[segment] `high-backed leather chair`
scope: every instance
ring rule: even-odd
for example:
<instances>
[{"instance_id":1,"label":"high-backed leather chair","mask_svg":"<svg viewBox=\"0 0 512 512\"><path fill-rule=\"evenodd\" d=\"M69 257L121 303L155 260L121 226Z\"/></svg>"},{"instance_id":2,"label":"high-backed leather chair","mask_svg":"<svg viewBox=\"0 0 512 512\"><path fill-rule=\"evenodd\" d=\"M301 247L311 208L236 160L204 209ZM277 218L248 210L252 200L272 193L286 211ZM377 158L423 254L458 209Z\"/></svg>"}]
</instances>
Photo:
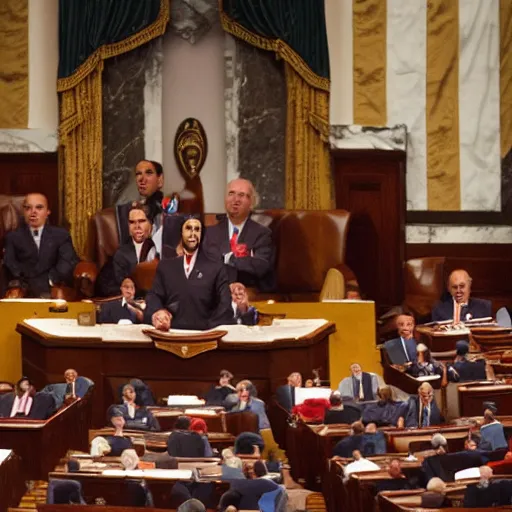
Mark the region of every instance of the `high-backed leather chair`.
<instances>
[{"instance_id":1,"label":"high-backed leather chair","mask_svg":"<svg viewBox=\"0 0 512 512\"><path fill-rule=\"evenodd\" d=\"M253 296L252 299L275 299L283 301L317 301L324 286L329 269L337 269L349 281L357 283L355 276L345 264L346 240L350 217L350 213L344 210L317 211L283 210L274 209L255 212L251 218L271 229L276 250L277 293ZM96 264L96 272L114 255L119 245L116 214L114 207L103 210L95 214L90 221L87 253L90 261ZM218 223L219 214L205 214L204 219L206 227ZM155 264L146 264L152 277L155 270ZM134 279L145 279L145 288L149 279L140 275ZM344 298L344 296L336 297L329 298Z\"/></svg>"}]
</instances>

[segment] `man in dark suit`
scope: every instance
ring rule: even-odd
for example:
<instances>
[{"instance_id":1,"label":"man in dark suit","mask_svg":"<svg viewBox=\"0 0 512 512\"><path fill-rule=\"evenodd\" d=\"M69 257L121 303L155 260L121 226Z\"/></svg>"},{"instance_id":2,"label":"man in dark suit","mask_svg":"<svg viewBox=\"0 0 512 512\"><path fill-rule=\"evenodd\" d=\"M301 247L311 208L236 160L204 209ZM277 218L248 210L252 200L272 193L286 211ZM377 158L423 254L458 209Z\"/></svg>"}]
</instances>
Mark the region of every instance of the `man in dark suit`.
<instances>
[{"instance_id":1,"label":"man in dark suit","mask_svg":"<svg viewBox=\"0 0 512 512\"><path fill-rule=\"evenodd\" d=\"M405 314L397 316L396 323L399 336L400 337L387 341L384 346L392 365L405 365L416 360L417 356L416 340L413 338L415 323L414 319L411 315Z\"/></svg>"},{"instance_id":2,"label":"man in dark suit","mask_svg":"<svg viewBox=\"0 0 512 512\"><path fill-rule=\"evenodd\" d=\"M149 160L142 160L135 166L135 178L141 202L147 207L147 214L149 219L152 224L152 238L159 254L161 254L162 238L162 203L163 195L162 190L164 183L163 167L160 163ZM120 204L116 208L120 245L128 242L130 238L130 234L128 228L128 217L133 202L128 203Z\"/></svg>"},{"instance_id":3,"label":"man in dark suit","mask_svg":"<svg viewBox=\"0 0 512 512\"><path fill-rule=\"evenodd\" d=\"M32 193L25 197L24 206L24 222L15 230L6 235L5 246L4 264L7 274L10 288L24 288L26 297L34 297L49 296L51 287L60 284L72 285L73 273L74 269L79 260L75 252L69 232L65 229L47 224L47 220L50 213L46 197L38 193Z\"/></svg>"},{"instance_id":4,"label":"man in dark suit","mask_svg":"<svg viewBox=\"0 0 512 512\"><path fill-rule=\"evenodd\" d=\"M434 308L432 312L432 321L438 321L452 320L455 324L477 318L484 318L492 316L492 308L491 301L474 298L470 298L472 280L467 271L458 269L452 272L449 277L448 284L448 290L451 294L451 298L440 302Z\"/></svg>"},{"instance_id":5,"label":"man in dark suit","mask_svg":"<svg viewBox=\"0 0 512 512\"><path fill-rule=\"evenodd\" d=\"M133 323L142 323L144 315L142 309L138 308L134 301L135 293L135 286L133 280L130 278L125 278L122 282L120 289L122 294L122 298L107 302L101 306L100 319L99 323L107 323L116 324L123 320L129 321Z\"/></svg>"},{"instance_id":6,"label":"man in dark suit","mask_svg":"<svg viewBox=\"0 0 512 512\"><path fill-rule=\"evenodd\" d=\"M408 428L420 428L443 424L445 420L434 399L434 391L432 387L428 382L424 382L418 389L418 395L409 397L408 406L405 418L400 418L397 426L402 429L404 425Z\"/></svg>"},{"instance_id":7,"label":"man in dark suit","mask_svg":"<svg viewBox=\"0 0 512 512\"><path fill-rule=\"evenodd\" d=\"M234 314L234 318L237 324L248 325L256 325L258 322L258 312L255 307L250 305L249 303L247 291L245 287L242 283L236 282L230 284L230 288L232 300L232 306Z\"/></svg>"},{"instance_id":8,"label":"man in dark suit","mask_svg":"<svg viewBox=\"0 0 512 512\"><path fill-rule=\"evenodd\" d=\"M290 413L295 404L295 387L302 387L302 378L301 374L297 372L293 372L288 376L286 385L279 386L276 390L276 398L278 403L285 409Z\"/></svg>"},{"instance_id":9,"label":"man in dark suit","mask_svg":"<svg viewBox=\"0 0 512 512\"><path fill-rule=\"evenodd\" d=\"M171 327L181 329L207 329L224 324L234 324L234 319L231 298L226 271L222 263L210 260L200 249L202 225L198 219L188 218L182 226L182 238L183 256L168 260L162 260L158 265L152 288L146 296L145 322L153 324L157 329L167 331Z\"/></svg>"},{"instance_id":10,"label":"man in dark suit","mask_svg":"<svg viewBox=\"0 0 512 512\"><path fill-rule=\"evenodd\" d=\"M148 216L148 207L139 203L134 203L129 211L128 220L128 226L130 238L127 243L120 245L113 258L113 264L116 287L120 286L123 280L131 275L137 264L155 259L158 256L155 245L151 237L152 226Z\"/></svg>"},{"instance_id":11,"label":"man in dark suit","mask_svg":"<svg viewBox=\"0 0 512 512\"><path fill-rule=\"evenodd\" d=\"M225 203L227 215L217 225L209 227L207 231L204 244L209 256L214 260L223 262L226 266L230 282L240 282L248 287L254 287L262 291L272 291L274 287L274 249L270 229L261 225L250 218L250 213L257 203L256 193L251 182L244 179L236 179L227 184Z\"/></svg>"}]
</instances>

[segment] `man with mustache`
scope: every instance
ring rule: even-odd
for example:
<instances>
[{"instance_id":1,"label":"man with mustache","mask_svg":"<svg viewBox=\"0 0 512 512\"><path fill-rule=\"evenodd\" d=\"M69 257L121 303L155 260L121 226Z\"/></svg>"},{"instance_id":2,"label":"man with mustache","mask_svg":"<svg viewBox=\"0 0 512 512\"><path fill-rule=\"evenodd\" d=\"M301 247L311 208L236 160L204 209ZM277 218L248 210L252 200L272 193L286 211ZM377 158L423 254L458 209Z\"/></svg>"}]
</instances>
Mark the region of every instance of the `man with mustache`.
<instances>
[{"instance_id":1,"label":"man with mustache","mask_svg":"<svg viewBox=\"0 0 512 512\"><path fill-rule=\"evenodd\" d=\"M450 275L448 281L448 290L451 297L437 304L432 311L432 321L438 321L453 320L454 325L455 324L476 318L484 318L492 316L492 311L491 302L487 300L475 298L470 298L472 280L467 271L459 269L453 271Z\"/></svg>"},{"instance_id":2,"label":"man with mustache","mask_svg":"<svg viewBox=\"0 0 512 512\"><path fill-rule=\"evenodd\" d=\"M220 325L234 323L230 292L226 271L222 263L210 260L201 250L201 239L203 231L202 223L197 218L187 218L181 229L181 243L183 255L173 259L159 261L153 285L146 298L145 321L160 330L167 331L171 327L181 329L207 329Z\"/></svg>"},{"instance_id":3,"label":"man with mustache","mask_svg":"<svg viewBox=\"0 0 512 512\"><path fill-rule=\"evenodd\" d=\"M74 269L79 260L74 249L69 232L65 229L48 224L47 220L51 212L48 206L47 198L43 194L35 193L30 193L25 198L23 206L24 214L24 222L15 230L7 233L5 243L5 252L3 264L9 280L8 288L23 288L25 297L49 297L51 287L60 284L72 285Z\"/></svg>"}]
</instances>

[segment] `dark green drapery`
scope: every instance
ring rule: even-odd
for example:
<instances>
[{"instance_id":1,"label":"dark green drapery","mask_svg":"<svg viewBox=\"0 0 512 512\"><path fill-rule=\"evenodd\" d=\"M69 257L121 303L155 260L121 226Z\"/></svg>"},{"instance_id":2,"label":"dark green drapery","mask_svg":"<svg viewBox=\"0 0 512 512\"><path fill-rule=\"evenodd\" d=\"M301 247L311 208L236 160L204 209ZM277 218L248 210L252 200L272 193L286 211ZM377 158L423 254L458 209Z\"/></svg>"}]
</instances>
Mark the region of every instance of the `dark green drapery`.
<instances>
[{"instance_id":1,"label":"dark green drapery","mask_svg":"<svg viewBox=\"0 0 512 512\"><path fill-rule=\"evenodd\" d=\"M58 78L65 78L71 76L82 63L101 46L121 41L142 30L154 22L158 17L161 4L160 0L59 0L59 57Z\"/></svg>"},{"instance_id":2,"label":"dark green drapery","mask_svg":"<svg viewBox=\"0 0 512 512\"><path fill-rule=\"evenodd\" d=\"M329 64L328 47L325 18L324 0L221 0L221 9L230 19L254 34L271 39L279 39L283 41L303 59L313 73L323 78L329 79Z\"/></svg>"}]
</instances>

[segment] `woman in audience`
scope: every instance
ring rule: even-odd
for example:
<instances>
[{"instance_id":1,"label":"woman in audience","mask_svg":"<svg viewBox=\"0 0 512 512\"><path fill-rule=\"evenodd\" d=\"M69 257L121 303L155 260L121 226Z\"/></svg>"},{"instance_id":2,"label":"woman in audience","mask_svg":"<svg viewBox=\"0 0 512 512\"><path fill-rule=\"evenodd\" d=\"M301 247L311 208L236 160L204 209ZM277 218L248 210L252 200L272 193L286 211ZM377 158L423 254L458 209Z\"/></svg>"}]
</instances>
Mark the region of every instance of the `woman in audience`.
<instances>
[{"instance_id":1,"label":"woman in audience","mask_svg":"<svg viewBox=\"0 0 512 512\"><path fill-rule=\"evenodd\" d=\"M126 423L125 428L137 430L147 430L158 431L160 430L160 426L157 420L147 408L136 404L136 394L134 386L130 384L126 384L123 388L122 394L123 404L115 407L122 411Z\"/></svg>"},{"instance_id":2,"label":"woman in audience","mask_svg":"<svg viewBox=\"0 0 512 512\"><path fill-rule=\"evenodd\" d=\"M205 449L204 453L204 457L213 457L213 451L208 439L207 432L207 427L206 423L203 419L199 418L192 418L190 425L190 430L198 433L201 437L203 441Z\"/></svg>"},{"instance_id":3,"label":"woman in audience","mask_svg":"<svg viewBox=\"0 0 512 512\"><path fill-rule=\"evenodd\" d=\"M221 369L219 380L217 384L211 387L206 396L206 405L212 406L213 405L217 405L221 406L229 395L236 393L236 389L231 385L231 381L233 378L233 374L224 368L222 371Z\"/></svg>"},{"instance_id":4,"label":"woman in audience","mask_svg":"<svg viewBox=\"0 0 512 512\"><path fill-rule=\"evenodd\" d=\"M115 408L112 412L111 422L115 429L114 435L105 437L107 440L111 448L110 455L113 456L120 456L124 450L133 449L133 445L132 441L128 438L124 437L123 433L123 429L125 425L125 421L123 416L123 412L119 409Z\"/></svg>"},{"instance_id":5,"label":"woman in audience","mask_svg":"<svg viewBox=\"0 0 512 512\"><path fill-rule=\"evenodd\" d=\"M394 402L391 387L385 385L379 388L378 393L379 400L375 403L370 403L365 406L362 416L363 424L374 423L378 426L396 426L400 417L405 416L407 408L407 402Z\"/></svg>"}]
</instances>

